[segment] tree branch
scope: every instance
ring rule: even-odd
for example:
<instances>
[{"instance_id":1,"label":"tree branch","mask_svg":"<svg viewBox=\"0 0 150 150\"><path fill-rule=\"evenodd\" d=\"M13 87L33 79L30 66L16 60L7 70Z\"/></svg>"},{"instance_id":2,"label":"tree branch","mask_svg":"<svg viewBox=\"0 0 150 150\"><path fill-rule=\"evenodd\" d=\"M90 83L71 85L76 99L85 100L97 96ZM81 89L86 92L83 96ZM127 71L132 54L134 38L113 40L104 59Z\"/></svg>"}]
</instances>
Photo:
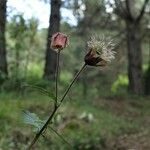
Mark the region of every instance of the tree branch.
<instances>
[{"instance_id":1,"label":"tree branch","mask_svg":"<svg viewBox=\"0 0 150 150\"><path fill-rule=\"evenodd\" d=\"M123 6L121 1L119 0L115 0L116 9L118 13L118 15L122 18L127 18L128 16L128 14L126 10Z\"/></svg>"},{"instance_id":2,"label":"tree branch","mask_svg":"<svg viewBox=\"0 0 150 150\"><path fill-rule=\"evenodd\" d=\"M124 1L126 2L126 7L128 15L129 18L132 19L133 19L133 17L131 11L130 4L129 0ZM131 1L132 0L130 0L130 1Z\"/></svg>"},{"instance_id":3,"label":"tree branch","mask_svg":"<svg viewBox=\"0 0 150 150\"><path fill-rule=\"evenodd\" d=\"M138 23L140 21L144 14L146 6L149 0L145 0L140 12L140 13L136 20Z\"/></svg>"}]
</instances>

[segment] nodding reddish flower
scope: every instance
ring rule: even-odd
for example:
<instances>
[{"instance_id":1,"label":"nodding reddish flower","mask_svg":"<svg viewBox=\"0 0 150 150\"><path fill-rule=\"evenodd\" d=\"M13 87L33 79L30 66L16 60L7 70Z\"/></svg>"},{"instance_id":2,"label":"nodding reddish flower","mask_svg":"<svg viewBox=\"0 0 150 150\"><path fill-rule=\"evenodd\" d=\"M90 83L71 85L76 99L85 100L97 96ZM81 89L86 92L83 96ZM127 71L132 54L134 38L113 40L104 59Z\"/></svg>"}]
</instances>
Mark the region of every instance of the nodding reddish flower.
<instances>
[{"instance_id":1,"label":"nodding reddish flower","mask_svg":"<svg viewBox=\"0 0 150 150\"><path fill-rule=\"evenodd\" d=\"M53 33L51 40L51 48L55 50L61 50L67 46L69 41L67 35L66 35L62 33L58 32L54 34Z\"/></svg>"},{"instance_id":2,"label":"nodding reddish flower","mask_svg":"<svg viewBox=\"0 0 150 150\"><path fill-rule=\"evenodd\" d=\"M113 51L114 45L111 39L110 38L100 37L91 37L91 38L87 43L87 48L88 52L85 57L84 60L87 65L92 66L106 66L108 63L109 62L113 59L114 59L115 52Z\"/></svg>"}]
</instances>

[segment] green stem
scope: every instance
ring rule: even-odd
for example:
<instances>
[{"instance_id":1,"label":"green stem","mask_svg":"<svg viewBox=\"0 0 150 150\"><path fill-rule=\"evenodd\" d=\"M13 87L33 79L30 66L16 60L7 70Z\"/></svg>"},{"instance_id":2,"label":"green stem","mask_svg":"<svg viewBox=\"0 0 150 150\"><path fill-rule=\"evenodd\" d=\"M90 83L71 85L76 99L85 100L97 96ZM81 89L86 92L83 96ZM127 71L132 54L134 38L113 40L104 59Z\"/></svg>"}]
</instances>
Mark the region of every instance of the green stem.
<instances>
[{"instance_id":1,"label":"green stem","mask_svg":"<svg viewBox=\"0 0 150 150\"><path fill-rule=\"evenodd\" d=\"M56 69L55 82L56 86L55 84L55 95L56 93L55 97L56 95L55 106L57 106L58 96L58 83L59 69L59 60L60 54L60 50L58 50L56 64Z\"/></svg>"},{"instance_id":2,"label":"green stem","mask_svg":"<svg viewBox=\"0 0 150 150\"><path fill-rule=\"evenodd\" d=\"M46 127L47 127L49 123L52 119L54 115L58 108L59 107L54 107L54 110L53 111L46 122L41 129L36 135L31 143L27 149L30 150L37 141L40 136L43 132Z\"/></svg>"},{"instance_id":3,"label":"green stem","mask_svg":"<svg viewBox=\"0 0 150 150\"><path fill-rule=\"evenodd\" d=\"M55 105L54 109L46 122L41 129L36 135L31 143L27 149L30 150L37 141L41 134L43 133L44 129L46 129L49 123L53 118L53 117L60 106L64 100L67 95L67 94L76 80L79 76L82 71L83 71L86 66L86 65L85 63L76 75L68 87L63 96L61 100L60 99L60 103L57 107L57 105Z\"/></svg>"},{"instance_id":4,"label":"green stem","mask_svg":"<svg viewBox=\"0 0 150 150\"><path fill-rule=\"evenodd\" d=\"M74 78L68 87L63 96L61 100L60 99L60 104L58 105L62 105L61 104L64 100L69 91L76 80L79 76L82 71L83 71L86 66L86 64L84 64L77 74L76 74Z\"/></svg>"}]
</instances>

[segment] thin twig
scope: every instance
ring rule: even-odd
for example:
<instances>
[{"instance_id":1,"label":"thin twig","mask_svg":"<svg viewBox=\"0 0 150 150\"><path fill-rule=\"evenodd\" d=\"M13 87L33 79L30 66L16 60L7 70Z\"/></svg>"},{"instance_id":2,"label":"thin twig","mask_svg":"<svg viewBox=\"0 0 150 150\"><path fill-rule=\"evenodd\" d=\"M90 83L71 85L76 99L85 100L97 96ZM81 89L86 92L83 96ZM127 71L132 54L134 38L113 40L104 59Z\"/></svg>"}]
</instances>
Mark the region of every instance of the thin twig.
<instances>
[{"instance_id":1,"label":"thin twig","mask_svg":"<svg viewBox=\"0 0 150 150\"><path fill-rule=\"evenodd\" d=\"M146 5L148 4L149 0L145 0L142 7L139 15L136 19L137 22L139 22L143 16L145 12Z\"/></svg>"},{"instance_id":2,"label":"thin twig","mask_svg":"<svg viewBox=\"0 0 150 150\"><path fill-rule=\"evenodd\" d=\"M40 130L36 135L31 143L27 149L28 150L30 150L32 147L37 141L43 132L47 127L49 123L53 118L53 117L60 106L64 100L67 94L76 80L79 76L82 71L83 71L86 66L86 65L85 63L76 75L68 87L63 96L61 100L60 99L60 104L56 106L56 104L54 108L54 109L46 122Z\"/></svg>"}]
</instances>

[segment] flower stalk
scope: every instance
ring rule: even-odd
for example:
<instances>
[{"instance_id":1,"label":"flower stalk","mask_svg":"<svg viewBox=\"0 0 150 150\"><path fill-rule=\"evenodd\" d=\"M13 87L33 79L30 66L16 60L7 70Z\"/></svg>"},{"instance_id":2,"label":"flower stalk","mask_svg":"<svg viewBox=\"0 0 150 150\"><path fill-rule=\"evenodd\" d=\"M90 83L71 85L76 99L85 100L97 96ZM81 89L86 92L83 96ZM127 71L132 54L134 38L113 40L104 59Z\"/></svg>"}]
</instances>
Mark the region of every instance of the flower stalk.
<instances>
[{"instance_id":1,"label":"flower stalk","mask_svg":"<svg viewBox=\"0 0 150 150\"><path fill-rule=\"evenodd\" d=\"M43 136L43 132L45 131L49 124L52 120L54 116L66 97L71 88L81 73L86 67L87 66L92 66L99 67L97 66L103 67L107 65L113 58L114 60L115 51L113 51L114 45L111 39L107 38L93 37L87 42L87 49L88 51L84 58L84 64L79 71L75 76L67 88L62 97L59 101L58 98L58 85L59 67L59 59L61 50L67 46L68 44L68 38L65 34L58 32L52 36L51 43L51 48L53 48L57 53L56 68L56 72L55 85L56 83L55 90L55 99L54 108L50 115L48 119L34 138L28 148L28 150L30 150L37 141L42 134Z\"/></svg>"},{"instance_id":2,"label":"flower stalk","mask_svg":"<svg viewBox=\"0 0 150 150\"><path fill-rule=\"evenodd\" d=\"M69 91L74 83L81 73L85 68L87 66L86 63L81 67L81 68L78 73L77 73L72 81L65 92L61 100L60 99L60 104L58 105L62 105L61 104L64 100Z\"/></svg>"},{"instance_id":3,"label":"flower stalk","mask_svg":"<svg viewBox=\"0 0 150 150\"><path fill-rule=\"evenodd\" d=\"M47 127L49 123L50 123L58 109L61 105L67 95L70 90L72 86L75 82L77 78L78 78L81 73L85 68L85 67L88 65L84 64L79 71L75 76L72 81L63 95L63 96L60 101L59 105L57 104L56 106L56 102L54 108L51 114L46 122L41 129L36 135L31 143L28 148L28 150L30 150L37 141L42 134L43 132ZM58 101L57 102L58 104Z\"/></svg>"},{"instance_id":4,"label":"flower stalk","mask_svg":"<svg viewBox=\"0 0 150 150\"><path fill-rule=\"evenodd\" d=\"M60 54L60 50L58 50L56 64L56 69L55 82L56 86L55 84L55 94L56 98L55 100L55 104L57 107L58 95L58 85L59 71L59 62Z\"/></svg>"}]
</instances>

